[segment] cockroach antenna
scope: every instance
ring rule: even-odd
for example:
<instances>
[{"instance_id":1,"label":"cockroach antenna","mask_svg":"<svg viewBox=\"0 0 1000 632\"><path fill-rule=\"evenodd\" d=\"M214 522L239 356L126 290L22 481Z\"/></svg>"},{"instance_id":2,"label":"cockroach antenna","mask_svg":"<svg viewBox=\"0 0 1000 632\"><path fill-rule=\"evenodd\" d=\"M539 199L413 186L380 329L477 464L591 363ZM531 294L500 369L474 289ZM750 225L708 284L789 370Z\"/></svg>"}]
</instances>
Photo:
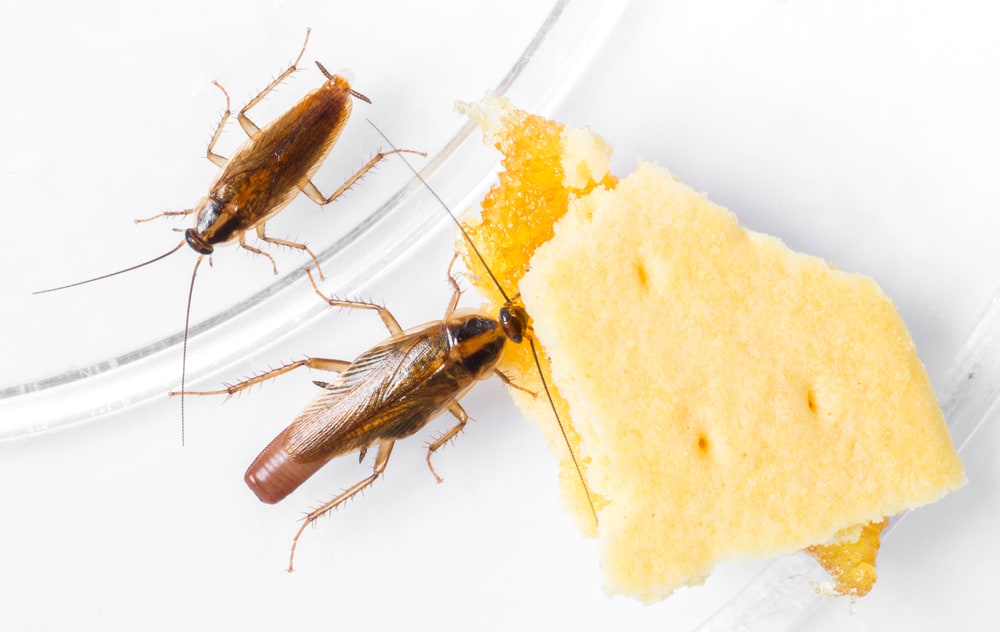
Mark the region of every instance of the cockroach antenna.
<instances>
[{"instance_id":1,"label":"cockroach antenna","mask_svg":"<svg viewBox=\"0 0 1000 632\"><path fill-rule=\"evenodd\" d=\"M596 524L599 522L595 505L581 467L569 439L564 425L557 409L549 386L542 370L538 352L532 336L527 336L527 340L547 399L564 441L584 490L590 508ZM504 299L506 308L512 307L513 301L502 286L460 221L451 209L406 158L401 152L399 156L417 179L438 202L458 228L463 238L482 265ZM384 140L389 147L398 152L395 146L382 130L370 119L366 119Z\"/></svg>"},{"instance_id":2,"label":"cockroach antenna","mask_svg":"<svg viewBox=\"0 0 1000 632\"><path fill-rule=\"evenodd\" d=\"M136 270L161 260L171 255L176 252L184 246L186 242L182 241L179 244L167 252L147 261L113 272L105 274L85 280L76 282L61 286L33 292L33 296L57 291L79 286L109 278L122 274Z\"/></svg>"}]
</instances>

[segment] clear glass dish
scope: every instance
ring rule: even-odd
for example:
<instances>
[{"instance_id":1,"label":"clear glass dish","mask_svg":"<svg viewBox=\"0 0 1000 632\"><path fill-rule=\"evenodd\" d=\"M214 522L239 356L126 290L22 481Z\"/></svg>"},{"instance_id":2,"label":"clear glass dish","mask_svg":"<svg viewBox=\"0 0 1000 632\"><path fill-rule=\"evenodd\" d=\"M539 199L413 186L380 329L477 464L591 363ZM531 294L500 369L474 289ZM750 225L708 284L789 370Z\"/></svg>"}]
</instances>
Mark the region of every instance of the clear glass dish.
<instances>
[{"instance_id":1,"label":"clear glass dish","mask_svg":"<svg viewBox=\"0 0 1000 632\"><path fill-rule=\"evenodd\" d=\"M992 196L969 184L995 176L996 165L976 143L996 147L995 104L969 88L995 40L969 36L967 15L930 2L878 9L857 0L833 12L818 4L758 2L685 3L511 2L489 20L466 3L400 3L373 11L370 3L207 3L184 0L135 8L99 0L79 7L33 3L0 25L9 122L0 168L7 224L0 234L6 332L0 381L0 475L6 481L0 593L11 599L4 616L18 629L173 629L407 625L433 618L441 629L544 627L729 630L860 629L926 620L946 630L985 622L982 604L995 568L997 405L997 302L953 363L951 358L997 280L983 257L995 213L971 206ZM465 405L476 421L439 463L446 484L434 486L420 444L435 428L395 450L391 467L370 494L304 536L298 573L284 574L290 536L302 510L371 471L351 458L334 461L284 504L263 507L241 483L242 468L315 391L307 375L277 381L223 406L211 398L188 398L188 446L178 449L178 403L164 395L180 381L180 330L193 258L188 251L136 273L41 297L30 292L122 268L169 249L188 222L133 225L131 219L186 207L200 196L216 171L201 154L223 105L216 78L240 107L297 53L306 25L314 29L301 71L251 116L260 124L289 106L320 80L310 60L353 65L355 87L374 101L356 108L344 136L316 179L327 192L382 143L364 119L373 119L397 145L430 152L415 163L438 193L456 210L475 203L491 180L497 159L452 107L453 99L477 99L491 84L521 107L577 124L590 124L615 145L615 172L630 172L638 155L657 160L735 211L749 227L781 236L793 247L875 276L900 305L939 393L970 472L970 487L895 523L880 556L880 582L852 620L849 600L818 598L808 580L824 579L806 557L722 564L706 582L652 606L603 595L596 545L579 537L558 505L555 463L534 428L524 423L495 379L471 391ZM398 161L388 161L345 198L322 210L303 197L268 226L270 235L307 241L322 258L328 293L385 299L405 327L440 315L448 296L443 276L452 245L450 222ZM194 297L187 384L204 389L309 353L345 358L385 335L376 322L330 311L311 294L299 255L275 250L280 276L261 258L228 248L200 271ZM967 260L980 263L951 295L941 280ZM645 66L618 63L632 45L654 55ZM222 140L222 154L241 143L242 132L231 122ZM892 63L912 53L919 63ZM580 90L590 81L604 93Z\"/></svg>"},{"instance_id":2,"label":"clear glass dish","mask_svg":"<svg viewBox=\"0 0 1000 632\"><path fill-rule=\"evenodd\" d=\"M150 245L153 239L184 223L161 220L134 228L129 220L156 214L153 197L187 205L205 193L193 184L191 199L146 194L164 175L153 171L139 184L129 177L135 195L117 204L65 207L48 212L36 187L7 179L32 206L27 216L46 228L30 225L14 232L24 235L45 231L51 239L41 248L20 238L1 245L12 268L18 260L38 260L12 289L8 325L21 334L11 339L0 394L0 441L90 420L158 397L179 386L184 294L193 259L186 247L166 261L116 278L36 297L30 292L106 273L152 257L178 241L176 235ZM398 55L378 56L385 47L364 33L316 25L299 71L249 115L260 123L267 120L320 81L310 60L320 55L334 72L328 51L360 50L366 64L353 85L373 99L374 108L356 105L348 129L327 162L337 162L342 179L384 143L364 119L371 119L399 146L428 150L427 160L410 158L443 197L458 208L495 171L497 161L479 151L482 136L450 109L456 94L477 99L482 93L483 69L465 67L473 60L491 59L504 66L494 90L539 113L551 112L601 45L625 5L562 1L548 7L518 2L499 11L491 34L472 33L440 45L421 62L426 79L419 82L434 99L411 95L380 96L396 87L385 83L400 74ZM303 197L268 224L269 236L306 235L329 278L325 290L340 295L350 294L448 218L438 206L413 203L419 188L403 165L382 164L343 198L321 210ZM266 260L227 248L216 252L217 265L202 267L194 291L187 363L187 380L193 381L286 335L323 313L324 307L305 288L303 260L277 253L281 275L271 277ZM209 70L211 76L186 78L182 87L199 90L197 103L211 102L220 109L224 98L210 83L215 76L231 90L234 112L268 77L261 69L279 73L283 57L295 56L303 34L297 31L280 46L260 46L256 58L267 61L247 63L245 48L230 51L242 64L237 74L232 66ZM22 158L8 170L37 175L59 170L44 159L35 166ZM149 241L127 256L109 245L128 239L122 229ZM87 303L107 308L107 313L72 313L83 292ZM241 143L232 121L220 146ZM209 62L170 65L172 71L202 70ZM138 98L125 108L148 125L148 117L133 109L145 100ZM419 40L445 37L443 33L428 32L422 20ZM333 177L318 179L328 191L340 182ZM86 219L78 231L62 215ZM155 166L162 155L157 147L145 162ZM112 191L121 188L111 178L101 185ZM93 179L111 164L89 169ZM467 60L460 54L462 46L482 48L471 50ZM253 77L241 86L229 77ZM196 51L186 51L185 61L197 60ZM510 56L487 49L505 46Z\"/></svg>"}]
</instances>

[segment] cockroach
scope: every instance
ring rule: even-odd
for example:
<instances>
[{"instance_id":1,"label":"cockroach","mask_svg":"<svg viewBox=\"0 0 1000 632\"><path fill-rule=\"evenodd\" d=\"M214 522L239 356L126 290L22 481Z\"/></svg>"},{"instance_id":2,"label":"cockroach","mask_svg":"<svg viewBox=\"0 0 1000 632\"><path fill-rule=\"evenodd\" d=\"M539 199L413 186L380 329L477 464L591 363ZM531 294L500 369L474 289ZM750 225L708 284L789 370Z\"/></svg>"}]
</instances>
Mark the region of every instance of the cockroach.
<instances>
[{"instance_id":1,"label":"cockroach","mask_svg":"<svg viewBox=\"0 0 1000 632\"><path fill-rule=\"evenodd\" d=\"M309 93L292 108L263 128L252 122L247 113L297 69L307 46L311 30L307 29L304 42L295 61L238 112L237 119L248 138L228 159L213 150L231 113L229 94L218 82L213 82L226 98L226 109L211 138L206 151L206 158L221 169L205 196L193 207L180 211L169 211L135 222L140 223L164 217L195 215L194 226L184 231L184 240L167 252L145 262L109 274L34 293L40 294L74 287L129 272L164 259L180 249L186 243L199 255L192 272L186 307L182 357L181 392L185 384L187 342L195 277L204 257L212 255L216 246L237 242L241 248L268 258L276 275L278 271L274 258L266 252L246 243L246 233L254 229L260 241L304 251L311 257L322 279L318 258L306 245L268 236L265 230L266 222L280 212L301 192L321 206L327 205L344 193L386 156L405 152L426 155L419 151L395 149L377 153L330 195L324 195L311 180L338 139L351 113L352 98L371 103L370 99L352 88L345 77L329 73L320 62L314 62L326 80L323 85ZM184 411L182 398L181 409L182 421L181 438L184 442Z\"/></svg>"},{"instance_id":2,"label":"cockroach","mask_svg":"<svg viewBox=\"0 0 1000 632\"><path fill-rule=\"evenodd\" d=\"M479 310L457 308L462 291L451 271L457 254L448 269L448 279L453 291L443 319L404 330L386 307L367 301L335 299L322 293L307 266L306 270L315 293L331 306L376 311L391 336L351 361L309 357L279 367L219 390L175 392L171 395L230 395L303 366L338 373L330 382L314 381L323 391L265 447L245 472L244 480L261 501L272 504L281 501L333 458L358 451L362 462L369 448L377 449L371 474L306 515L292 541L288 570L293 571L296 544L307 526L372 485L384 471L395 442L417 432L442 413L449 412L458 422L428 445L426 459L429 470L439 484L441 480L431 462L432 455L464 429L469 417L458 401L480 380L496 375L510 386L521 389L496 368L508 343L529 343L547 397L588 498L596 522L598 514L543 375L524 306L505 292L455 215L403 156L402 160L448 212L506 300L495 318Z\"/></svg>"}]
</instances>

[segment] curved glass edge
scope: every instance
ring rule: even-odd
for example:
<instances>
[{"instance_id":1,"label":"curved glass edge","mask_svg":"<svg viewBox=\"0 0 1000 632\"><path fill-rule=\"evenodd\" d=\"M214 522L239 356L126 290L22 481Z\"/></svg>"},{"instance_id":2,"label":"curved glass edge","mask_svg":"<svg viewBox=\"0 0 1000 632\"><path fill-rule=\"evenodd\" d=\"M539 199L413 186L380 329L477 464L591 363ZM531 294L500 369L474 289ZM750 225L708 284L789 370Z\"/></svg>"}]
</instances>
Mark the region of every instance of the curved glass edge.
<instances>
[{"instance_id":1,"label":"curved glass edge","mask_svg":"<svg viewBox=\"0 0 1000 632\"><path fill-rule=\"evenodd\" d=\"M794 629L808 613L827 599L813 587L829 580L815 562L803 553L780 558L771 563L752 581L696 630L703 632L738 630L749 632L760 631L777 632ZM949 426L953 441L960 454L978 429L1000 413L1000 292L998 292L953 361L941 407ZM905 518L905 514L891 519L886 535Z\"/></svg>"},{"instance_id":2,"label":"curved glass edge","mask_svg":"<svg viewBox=\"0 0 1000 632\"><path fill-rule=\"evenodd\" d=\"M182 331L144 347L80 369L0 390L0 441L6 441L97 419L165 395L177 382ZM602 3L589 0L561 0L556 3L527 47L493 92L513 99L522 107L545 115L562 100L615 25L628 3ZM327 308L306 289L305 269L297 268L260 292L214 316L190 325L189 345L198 345L199 354L188 357L187 377L192 383L257 350L261 340L273 344L320 316ZM418 200L423 185L413 179L350 233L317 255L325 269L338 270L333 285L324 286L329 293L352 295L368 276L389 266L438 225L450 221L438 205ZM446 146L420 172L452 208L461 208L464 201L490 181L498 160L484 152L472 123L464 125Z\"/></svg>"}]
</instances>

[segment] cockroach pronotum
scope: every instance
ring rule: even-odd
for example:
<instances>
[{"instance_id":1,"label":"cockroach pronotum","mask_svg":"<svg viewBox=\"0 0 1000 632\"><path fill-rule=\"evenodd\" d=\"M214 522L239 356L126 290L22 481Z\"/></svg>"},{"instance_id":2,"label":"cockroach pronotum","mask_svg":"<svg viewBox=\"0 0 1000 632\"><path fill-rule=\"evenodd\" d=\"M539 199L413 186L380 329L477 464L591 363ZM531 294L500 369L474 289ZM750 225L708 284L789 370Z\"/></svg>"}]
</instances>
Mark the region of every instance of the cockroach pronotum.
<instances>
[{"instance_id":1,"label":"cockroach pronotum","mask_svg":"<svg viewBox=\"0 0 1000 632\"><path fill-rule=\"evenodd\" d=\"M226 98L226 109L208 144L206 158L222 169L210 186L208 194L193 207L182 211L169 211L135 222L140 223L163 217L195 215L194 227L185 231L183 240L169 251L145 262L83 281L36 292L40 294L69 288L123 274L162 260L180 249L186 243L199 254L192 273L186 306L182 356L181 391L185 384L187 341L195 276L204 257L213 253L216 246L238 242L240 247L270 260L275 275L279 271L271 254L246 243L246 233L254 229L260 241L305 251L311 258L322 278L317 257L306 245L268 236L264 225L302 192L321 206L334 201L388 155L406 152L426 155L419 151L400 149L377 153L330 195L324 195L311 180L340 136L352 110L352 97L371 104L367 97L353 89L344 77L330 73L317 60L316 65L326 79L323 85L309 93L289 110L261 129L246 114L296 70L308 44L310 29L306 30L305 40L294 62L239 111L237 119L248 138L228 159L216 153L214 148L231 113L229 95L219 82L214 82ZM181 440L184 441L184 406L181 401Z\"/></svg>"},{"instance_id":2,"label":"cockroach pronotum","mask_svg":"<svg viewBox=\"0 0 1000 632\"><path fill-rule=\"evenodd\" d=\"M307 526L372 485L385 469L395 441L412 435L446 411L458 422L428 445L426 460L432 475L441 482L431 462L432 454L463 430L469 417L458 401L480 380L496 375L513 388L520 388L496 368L507 344L528 341L547 397L581 481L596 522L597 516L584 476L569 441L541 369L526 310L502 288L452 211L404 157L403 161L445 209L506 300L495 318L479 310L457 308L461 291L449 265L448 278L453 290L444 318L404 330L387 308L372 302L331 298L321 292L308 268L307 272L314 291L331 306L377 311L391 336L351 361L309 357L282 366L219 390L175 392L171 395L230 395L303 366L338 373L331 382L314 382L323 390L288 427L281 431L254 460L243 477L253 492L265 503L279 502L335 457L358 451L362 462L370 446L377 448L372 474L307 514L292 541L288 570L292 572L297 541Z\"/></svg>"}]
</instances>

